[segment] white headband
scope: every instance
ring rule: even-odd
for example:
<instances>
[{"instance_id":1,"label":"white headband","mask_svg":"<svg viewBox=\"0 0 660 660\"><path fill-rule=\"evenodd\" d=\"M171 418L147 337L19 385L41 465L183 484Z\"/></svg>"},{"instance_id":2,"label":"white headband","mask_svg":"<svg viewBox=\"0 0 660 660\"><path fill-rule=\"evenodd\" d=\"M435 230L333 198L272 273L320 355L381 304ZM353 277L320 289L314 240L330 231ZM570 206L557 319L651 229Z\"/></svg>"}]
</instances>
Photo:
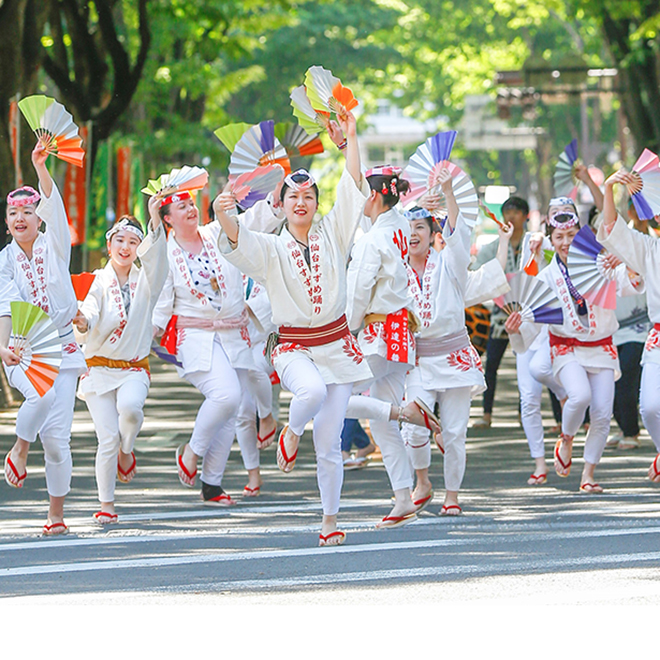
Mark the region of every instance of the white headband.
<instances>
[{"instance_id":1,"label":"white headband","mask_svg":"<svg viewBox=\"0 0 660 660\"><path fill-rule=\"evenodd\" d=\"M141 242L144 238L144 232L139 228L130 223L130 221L126 218L125 218L114 224L112 228L105 233L105 239L109 241L112 237L114 235L120 231L125 230L133 233L139 237Z\"/></svg>"}]
</instances>

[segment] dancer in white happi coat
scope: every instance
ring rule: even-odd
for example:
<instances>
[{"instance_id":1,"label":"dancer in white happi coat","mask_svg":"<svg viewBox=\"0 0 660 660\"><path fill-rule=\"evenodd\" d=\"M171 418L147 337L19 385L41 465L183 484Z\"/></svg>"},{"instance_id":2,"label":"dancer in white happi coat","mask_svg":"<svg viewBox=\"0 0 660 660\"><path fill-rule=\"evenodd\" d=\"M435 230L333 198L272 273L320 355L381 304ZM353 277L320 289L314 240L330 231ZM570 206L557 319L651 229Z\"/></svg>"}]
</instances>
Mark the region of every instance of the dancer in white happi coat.
<instances>
[{"instance_id":1,"label":"dancer in white happi coat","mask_svg":"<svg viewBox=\"0 0 660 660\"><path fill-rule=\"evenodd\" d=\"M635 176L620 169L605 181L605 204L603 216L603 223L599 229L598 240L634 271L645 277L649 319L654 324L645 343L642 359L642 375L640 391L640 410L644 424L650 435L658 452L648 471L648 476L654 483L660 483L660 277L660 243L658 239L631 229L617 212L614 202L613 188L615 184L636 184Z\"/></svg>"},{"instance_id":2,"label":"dancer in white happi coat","mask_svg":"<svg viewBox=\"0 0 660 660\"><path fill-rule=\"evenodd\" d=\"M416 335L417 365L408 375L406 382L406 402L421 399L430 410L438 403L442 428L442 444L438 442L444 454L444 473L446 494L441 511L441 515L458 515L462 511L457 499L465 471L466 457L465 444L469 419L471 399L486 388L480 358L470 342L465 325L465 307L491 299L508 291L509 287L504 270L508 251L508 242L513 232L511 224L501 231L497 258L487 262L476 271L468 271L470 260L471 231L455 205L450 180L443 190L448 201L449 213L443 232L444 247L440 253L431 248L435 226L430 212L418 206L405 214L410 223L411 234L408 270L409 289L415 304L415 312L420 320L420 329ZM431 461L430 435L428 430L403 423L402 433L417 480L412 499L419 512L433 500L433 489L428 474Z\"/></svg>"},{"instance_id":3,"label":"dancer in white happi coat","mask_svg":"<svg viewBox=\"0 0 660 660\"><path fill-rule=\"evenodd\" d=\"M135 441L141 429L144 417L143 409L150 385L149 355L153 333L151 318L169 270L165 234L158 211L159 198L155 195L149 201L150 221L146 238L139 222L131 216L122 216L106 234L109 261L104 268L95 271L95 279L74 321L84 348L88 371L80 378L79 397L85 400L94 424L98 442L95 469L101 510L93 515L100 524L115 523L119 520L114 508L116 479L129 484L136 472ZM140 258L141 268L135 264L136 258Z\"/></svg>"},{"instance_id":4,"label":"dancer in white happi coat","mask_svg":"<svg viewBox=\"0 0 660 660\"><path fill-rule=\"evenodd\" d=\"M46 167L47 154L40 142L32 152L32 161L39 180L40 193L26 186L8 194L7 223L13 241L0 252L0 290L4 294L0 300L0 355L5 366L9 383L23 394L25 400L18 411L16 423L17 440L5 458L4 469L6 482L13 487L22 487L25 479L29 448L39 434L44 449L46 481L50 502L48 518L42 530L45 535L63 534L69 530L63 519L65 497L70 489L72 466L70 439L78 375L85 369L84 358L75 340L71 322L77 312L77 303L69 272L70 254L70 236L67 218L61 196ZM41 398L18 365L18 358L8 345L11 328L10 306L13 299L32 303L47 313L57 328L62 342L62 362L54 385ZM38 232L42 219L46 224L45 233Z\"/></svg>"},{"instance_id":5,"label":"dancer in white happi coat","mask_svg":"<svg viewBox=\"0 0 660 660\"><path fill-rule=\"evenodd\" d=\"M586 408L590 407L590 425L584 448L584 463L580 484L580 493L600 493L604 489L595 481L594 471L602 455L609 431L614 395L614 382L620 375L617 351L612 342L612 334L619 328L614 311L588 303L572 282L567 264L569 248L578 229L578 219L573 202L567 198L559 198L551 201L548 217L548 233L556 252L551 264L537 275L557 294L563 313L563 325L549 325L549 335L553 374L568 395L563 409L561 438L555 445L555 470L560 477L567 477L571 472L573 439L583 421ZM540 325L527 322L523 323L517 311L507 319L506 327L511 336L514 351L523 353L540 331ZM607 259L610 265L618 264L615 273L618 295L635 292L624 264L610 254Z\"/></svg>"},{"instance_id":6,"label":"dancer in white happi coat","mask_svg":"<svg viewBox=\"0 0 660 660\"><path fill-rule=\"evenodd\" d=\"M318 189L310 174L302 169L286 177L280 196L287 222L279 235L265 234L251 231L233 215L234 202L229 193L222 193L213 204L224 230L219 246L229 260L266 289L272 308L272 321L280 330L269 341L271 359L283 386L293 393L289 411L289 422L278 438L277 466L289 473L295 465L300 438L307 423L314 419L313 439L317 460L317 475L323 511L320 545L337 545L345 541L345 532L336 529L343 475L340 435L348 399L354 382L370 376L369 368L346 323L346 263L365 200L354 116L349 112L339 120L346 138L346 168L338 184L335 205L328 215L319 220L314 218L318 207ZM328 131L337 145L343 139L342 130L332 121Z\"/></svg>"},{"instance_id":7,"label":"dancer in white happi coat","mask_svg":"<svg viewBox=\"0 0 660 660\"><path fill-rule=\"evenodd\" d=\"M165 331L164 344L170 353L175 354L182 365L177 371L204 395L205 399L198 412L190 441L177 449L176 456L178 475L183 486L194 487L198 460L202 458L202 500L208 504L228 506L236 503L222 488L222 479L235 433L237 413L244 389L251 389L258 401L270 393L260 392L258 382L253 380L254 364L248 327L248 315L245 305L242 274L224 258L216 246L220 228L217 221L199 227L199 212L189 192L166 196L161 202L159 212L162 219L173 227L167 241L169 272L153 316L153 323L159 331ZM262 433L267 434L276 424L271 414L262 419ZM260 485L258 479L249 483L250 488Z\"/></svg>"},{"instance_id":8,"label":"dancer in white happi coat","mask_svg":"<svg viewBox=\"0 0 660 660\"><path fill-rule=\"evenodd\" d=\"M348 297L347 314L351 330L356 331L362 327L358 339L373 375L371 379L356 384L355 391L369 391L369 396L352 396L346 414L348 418L368 418L375 442L379 445L394 494L395 502L392 511L377 524L378 529L394 528L408 523L416 518L416 508L411 500L412 478L409 461L399 427L399 421L410 420L413 415L424 417L429 428L439 429L433 414L422 402L414 402L405 410L403 404L406 374L415 365L415 346L413 334L417 320L412 313L413 302L408 292L406 263L410 238L410 224L395 207L410 184L400 177L400 169L388 166L369 169L365 175L370 188L369 197L364 207L364 213L373 224L354 246L348 272Z\"/></svg>"},{"instance_id":9,"label":"dancer in white happi coat","mask_svg":"<svg viewBox=\"0 0 660 660\"><path fill-rule=\"evenodd\" d=\"M541 407L542 403L543 386L547 387L562 404L566 398L566 392L553 376L547 325L543 325L538 335L524 353L514 351L516 359L516 371L520 402L521 421L526 437L531 457L535 464L534 470L527 480L529 486L539 486L547 483L547 466L545 456L545 437ZM540 250L552 250L552 245L548 237L539 232L525 234L522 240L520 270L524 270L536 253L540 254ZM547 265L544 259L535 259L537 271Z\"/></svg>"}]
</instances>

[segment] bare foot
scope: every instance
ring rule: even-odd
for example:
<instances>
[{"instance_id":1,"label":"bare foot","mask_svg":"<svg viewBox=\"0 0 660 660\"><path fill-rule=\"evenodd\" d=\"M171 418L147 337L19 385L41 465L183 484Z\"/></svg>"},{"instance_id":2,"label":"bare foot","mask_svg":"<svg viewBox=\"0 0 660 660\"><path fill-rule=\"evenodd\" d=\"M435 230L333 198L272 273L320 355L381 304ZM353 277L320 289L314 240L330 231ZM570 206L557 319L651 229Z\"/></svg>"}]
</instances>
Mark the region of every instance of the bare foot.
<instances>
[{"instance_id":1,"label":"bare foot","mask_svg":"<svg viewBox=\"0 0 660 660\"><path fill-rule=\"evenodd\" d=\"M294 434L287 424L282 431L278 442L277 455L277 461L279 469L286 473L291 472L294 468L297 456L300 437Z\"/></svg>"},{"instance_id":2,"label":"bare foot","mask_svg":"<svg viewBox=\"0 0 660 660\"><path fill-rule=\"evenodd\" d=\"M431 482L429 481L422 483L418 482L413 492L411 497L417 513L421 512L424 509L431 503L434 495Z\"/></svg>"},{"instance_id":3,"label":"bare foot","mask_svg":"<svg viewBox=\"0 0 660 660\"><path fill-rule=\"evenodd\" d=\"M411 497L410 490L406 488L395 491L395 501L394 506L390 513L381 520L376 526L377 529L386 529L401 526L416 519L416 512L417 508L414 504Z\"/></svg>"},{"instance_id":4,"label":"bare foot","mask_svg":"<svg viewBox=\"0 0 660 660\"><path fill-rule=\"evenodd\" d=\"M136 472L136 460L134 452L127 454L120 450L118 457L118 472L117 476L120 482L127 484L131 482L135 476Z\"/></svg>"},{"instance_id":5,"label":"bare foot","mask_svg":"<svg viewBox=\"0 0 660 660\"><path fill-rule=\"evenodd\" d=\"M259 420L259 431L257 437L257 446L259 450L263 450L270 446L275 442L276 438L277 423L272 414L267 417Z\"/></svg>"},{"instance_id":6,"label":"bare foot","mask_svg":"<svg viewBox=\"0 0 660 660\"><path fill-rule=\"evenodd\" d=\"M544 457L540 457L535 459L535 467L534 472L527 481L527 484L531 486L537 486L545 484L547 481L547 465Z\"/></svg>"},{"instance_id":7,"label":"bare foot","mask_svg":"<svg viewBox=\"0 0 660 660\"><path fill-rule=\"evenodd\" d=\"M42 533L45 536L52 536L63 535L67 534L69 530L62 518L58 519L52 518L49 516L45 525L43 526Z\"/></svg>"},{"instance_id":8,"label":"bare foot","mask_svg":"<svg viewBox=\"0 0 660 660\"><path fill-rule=\"evenodd\" d=\"M4 468L5 479L9 485L18 488L22 487L27 475L26 468L29 450L29 443L18 438L11 450L5 457Z\"/></svg>"},{"instance_id":9,"label":"bare foot","mask_svg":"<svg viewBox=\"0 0 660 660\"><path fill-rule=\"evenodd\" d=\"M263 481L261 477L259 468L254 468L256 469L248 470L248 484L244 487L243 496L246 497L256 497L260 495L260 489L263 484Z\"/></svg>"},{"instance_id":10,"label":"bare foot","mask_svg":"<svg viewBox=\"0 0 660 660\"><path fill-rule=\"evenodd\" d=\"M101 502L101 510L93 514L93 516L97 523L103 525L113 524L118 522L118 517L115 511L114 502Z\"/></svg>"},{"instance_id":11,"label":"bare foot","mask_svg":"<svg viewBox=\"0 0 660 660\"><path fill-rule=\"evenodd\" d=\"M451 491L447 491L443 505L441 509L440 514L444 516L457 516L462 514L462 509L458 502L458 492Z\"/></svg>"},{"instance_id":12,"label":"bare foot","mask_svg":"<svg viewBox=\"0 0 660 660\"><path fill-rule=\"evenodd\" d=\"M558 476L563 477L568 477L570 474L572 462L572 451L573 437L562 434L555 446L554 455L554 467Z\"/></svg>"},{"instance_id":13,"label":"bare foot","mask_svg":"<svg viewBox=\"0 0 660 660\"><path fill-rule=\"evenodd\" d=\"M434 434L434 437L436 445L439 450L444 457L445 451L445 449L443 436L442 431Z\"/></svg>"},{"instance_id":14,"label":"bare foot","mask_svg":"<svg viewBox=\"0 0 660 660\"><path fill-rule=\"evenodd\" d=\"M376 445L371 442L368 446L357 450L356 455L357 458L365 458L376 451Z\"/></svg>"},{"instance_id":15,"label":"bare foot","mask_svg":"<svg viewBox=\"0 0 660 660\"><path fill-rule=\"evenodd\" d=\"M324 515L323 519L321 532L319 536L319 547L335 546L343 544L345 540L346 536L345 532L337 529L337 515Z\"/></svg>"},{"instance_id":16,"label":"bare foot","mask_svg":"<svg viewBox=\"0 0 660 660\"><path fill-rule=\"evenodd\" d=\"M595 493L593 494L598 494L603 492L604 490L599 484L591 482L582 482L580 486L580 492L590 494Z\"/></svg>"},{"instance_id":17,"label":"bare foot","mask_svg":"<svg viewBox=\"0 0 660 660\"><path fill-rule=\"evenodd\" d=\"M399 413L399 419L408 423L426 428L435 433L440 432L441 428L436 417L430 409L420 399L407 404Z\"/></svg>"},{"instance_id":18,"label":"bare foot","mask_svg":"<svg viewBox=\"0 0 660 660\"><path fill-rule=\"evenodd\" d=\"M656 456L648 470L648 477L652 482L656 483L660 483L660 453L656 455Z\"/></svg>"},{"instance_id":19,"label":"bare foot","mask_svg":"<svg viewBox=\"0 0 660 660\"><path fill-rule=\"evenodd\" d=\"M188 443L177 449L177 464L179 480L184 485L190 487L194 487L196 475L197 475L197 456L190 448Z\"/></svg>"}]
</instances>

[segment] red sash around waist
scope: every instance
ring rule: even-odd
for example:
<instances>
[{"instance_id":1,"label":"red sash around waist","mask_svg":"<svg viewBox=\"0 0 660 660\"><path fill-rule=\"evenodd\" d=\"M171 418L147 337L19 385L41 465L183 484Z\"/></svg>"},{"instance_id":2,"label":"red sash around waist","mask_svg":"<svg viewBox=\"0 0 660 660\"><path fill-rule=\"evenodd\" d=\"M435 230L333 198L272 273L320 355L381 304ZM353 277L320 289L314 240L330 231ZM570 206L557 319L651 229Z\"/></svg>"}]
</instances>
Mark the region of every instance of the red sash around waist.
<instances>
[{"instance_id":1,"label":"red sash around waist","mask_svg":"<svg viewBox=\"0 0 660 660\"><path fill-rule=\"evenodd\" d=\"M607 337L597 341L587 342L578 340L574 338L559 336L549 333L550 342L550 346L558 346L560 345L570 347L598 347L602 346L613 345L612 336Z\"/></svg>"},{"instance_id":2,"label":"red sash around waist","mask_svg":"<svg viewBox=\"0 0 660 660\"><path fill-rule=\"evenodd\" d=\"M324 326L309 328L281 326L278 331L278 343L290 342L299 344L306 347L314 347L328 344L338 340L345 336L349 331L346 316L342 315L340 318Z\"/></svg>"}]
</instances>

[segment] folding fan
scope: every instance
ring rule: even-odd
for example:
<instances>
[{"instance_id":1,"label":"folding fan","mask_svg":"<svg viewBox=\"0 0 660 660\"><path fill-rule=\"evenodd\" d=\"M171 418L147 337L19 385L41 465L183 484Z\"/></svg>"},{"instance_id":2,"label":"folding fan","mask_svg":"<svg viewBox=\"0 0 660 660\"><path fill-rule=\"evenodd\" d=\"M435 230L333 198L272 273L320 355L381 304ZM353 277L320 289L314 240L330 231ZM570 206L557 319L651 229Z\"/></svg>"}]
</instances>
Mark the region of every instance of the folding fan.
<instances>
[{"instance_id":1,"label":"folding fan","mask_svg":"<svg viewBox=\"0 0 660 660\"><path fill-rule=\"evenodd\" d=\"M324 149L323 145L318 133L310 134L298 124L290 122L277 123L274 129L275 135L285 148L290 158L299 156L303 157L323 153Z\"/></svg>"},{"instance_id":2,"label":"folding fan","mask_svg":"<svg viewBox=\"0 0 660 660\"><path fill-rule=\"evenodd\" d=\"M560 156L555 169L554 178L554 187L557 195L573 197L577 189L578 181L576 174L576 168L580 163L577 150L577 140L573 139L566 147Z\"/></svg>"},{"instance_id":3,"label":"folding fan","mask_svg":"<svg viewBox=\"0 0 660 660\"><path fill-rule=\"evenodd\" d=\"M616 294L617 286L614 277L614 270L604 264L603 260L606 253L605 249L596 239L590 227L585 226L576 234L569 249L567 266L570 278L577 289L589 303L608 309L616 309Z\"/></svg>"},{"instance_id":4,"label":"folding fan","mask_svg":"<svg viewBox=\"0 0 660 660\"><path fill-rule=\"evenodd\" d=\"M183 367L182 363L177 359L175 355L170 354L167 349L158 344L158 342L154 341L151 346L151 353L160 359L166 362L174 365L180 368L184 368Z\"/></svg>"},{"instance_id":5,"label":"folding fan","mask_svg":"<svg viewBox=\"0 0 660 660\"><path fill-rule=\"evenodd\" d=\"M73 287L78 301L84 301L95 279L95 274L87 272L83 272L79 274L72 274L71 277Z\"/></svg>"},{"instance_id":6,"label":"folding fan","mask_svg":"<svg viewBox=\"0 0 660 660\"><path fill-rule=\"evenodd\" d=\"M41 398L51 388L59 372L59 367L62 361L61 342L58 331L48 315L38 307L28 302L11 302L12 334L8 345L20 359L19 367L23 371Z\"/></svg>"},{"instance_id":7,"label":"folding fan","mask_svg":"<svg viewBox=\"0 0 660 660\"><path fill-rule=\"evenodd\" d=\"M530 276L520 270L509 279L510 291L493 301L509 316L515 312L520 312L523 321L559 325L563 323L563 313L556 295L544 281Z\"/></svg>"},{"instance_id":8,"label":"folding fan","mask_svg":"<svg viewBox=\"0 0 660 660\"><path fill-rule=\"evenodd\" d=\"M497 218L497 217L485 204L478 200L478 205L481 210L484 214L488 218L495 222L498 227L503 228L506 226L504 222Z\"/></svg>"},{"instance_id":9,"label":"folding fan","mask_svg":"<svg viewBox=\"0 0 660 660\"><path fill-rule=\"evenodd\" d=\"M73 122L73 118L63 105L57 102L52 98L41 95L33 95L22 99L18 104L21 111L31 128L45 148L46 152L77 166L82 167L85 153L82 147L82 140L78 133L78 126Z\"/></svg>"},{"instance_id":10,"label":"folding fan","mask_svg":"<svg viewBox=\"0 0 660 660\"><path fill-rule=\"evenodd\" d=\"M290 162L286 151L274 134L274 122L271 120L262 122L248 129L236 144L231 156L229 167L229 174L237 176L244 173L253 171L258 167L273 164L280 164L287 175L291 170Z\"/></svg>"},{"instance_id":11,"label":"folding fan","mask_svg":"<svg viewBox=\"0 0 660 660\"><path fill-rule=\"evenodd\" d=\"M266 198L267 195L274 190L279 182L283 179L284 171L281 165L277 164L272 164L256 168L251 172L246 172L238 176L232 175L229 176L231 191L237 203L242 209L246 209L252 206L258 201Z\"/></svg>"},{"instance_id":12,"label":"folding fan","mask_svg":"<svg viewBox=\"0 0 660 660\"><path fill-rule=\"evenodd\" d=\"M660 213L660 165L658 155L645 148L633 168L632 173L635 178L635 183L627 186L637 213L640 219L650 220Z\"/></svg>"},{"instance_id":13,"label":"folding fan","mask_svg":"<svg viewBox=\"0 0 660 660\"><path fill-rule=\"evenodd\" d=\"M215 130L214 134L224 145L231 153L235 149L236 144L245 133L248 130L252 127L252 125L244 122L229 124Z\"/></svg>"},{"instance_id":14,"label":"folding fan","mask_svg":"<svg viewBox=\"0 0 660 660\"><path fill-rule=\"evenodd\" d=\"M164 194L169 195L179 192L200 190L208 183L208 172L203 168L196 166L184 166L181 168L175 168L168 174L161 175L158 179L149 181L146 187L142 189L142 192L150 196L158 194Z\"/></svg>"},{"instance_id":15,"label":"folding fan","mask_svg":"<svg viewBox=\"0 0 660 660\"><path fill-rule=\"evenodd\" d=\"M474 186L469 176L459 167L448 160L457 134L456 130L439 133L427 139L425 143L419 146L411 158L402 175L411 182L411 189L402 198L404 205L428 192L439 195L441 199L441 207L447 208L437 177L441 169L448 168L452 176L452 188L459 208L468 226L473 227L476 223L479 211L479 200Z\"/></svg>"},{"instance_id":16,"label":"folding fan","mask_svg":"<svg viewBox=\"0 0 660 660\"><path fill-rule=\"evenodd\" d=\"M312 135L318 133L319 129L326 130L330 119L330 112L320 111L315 110L312 106L309 99L304 84L293 89L290 95L294 116L297 117L299 124L308 134Z\"/></svg>"},{"instance_id":17,"label":"folding fan","mask_svg":"<svg viewBox=\"0 0 660 660\"><path fill-rule=\"evenodd\" d=\"M308 98L313 108L317 111L332 112L339 116L343 116L358 105L358 102L349 88L343 86L339 78L333 76L332 72L320 66L311 66L305 74L305 85Z\"/></svg>"}]
</instances>

